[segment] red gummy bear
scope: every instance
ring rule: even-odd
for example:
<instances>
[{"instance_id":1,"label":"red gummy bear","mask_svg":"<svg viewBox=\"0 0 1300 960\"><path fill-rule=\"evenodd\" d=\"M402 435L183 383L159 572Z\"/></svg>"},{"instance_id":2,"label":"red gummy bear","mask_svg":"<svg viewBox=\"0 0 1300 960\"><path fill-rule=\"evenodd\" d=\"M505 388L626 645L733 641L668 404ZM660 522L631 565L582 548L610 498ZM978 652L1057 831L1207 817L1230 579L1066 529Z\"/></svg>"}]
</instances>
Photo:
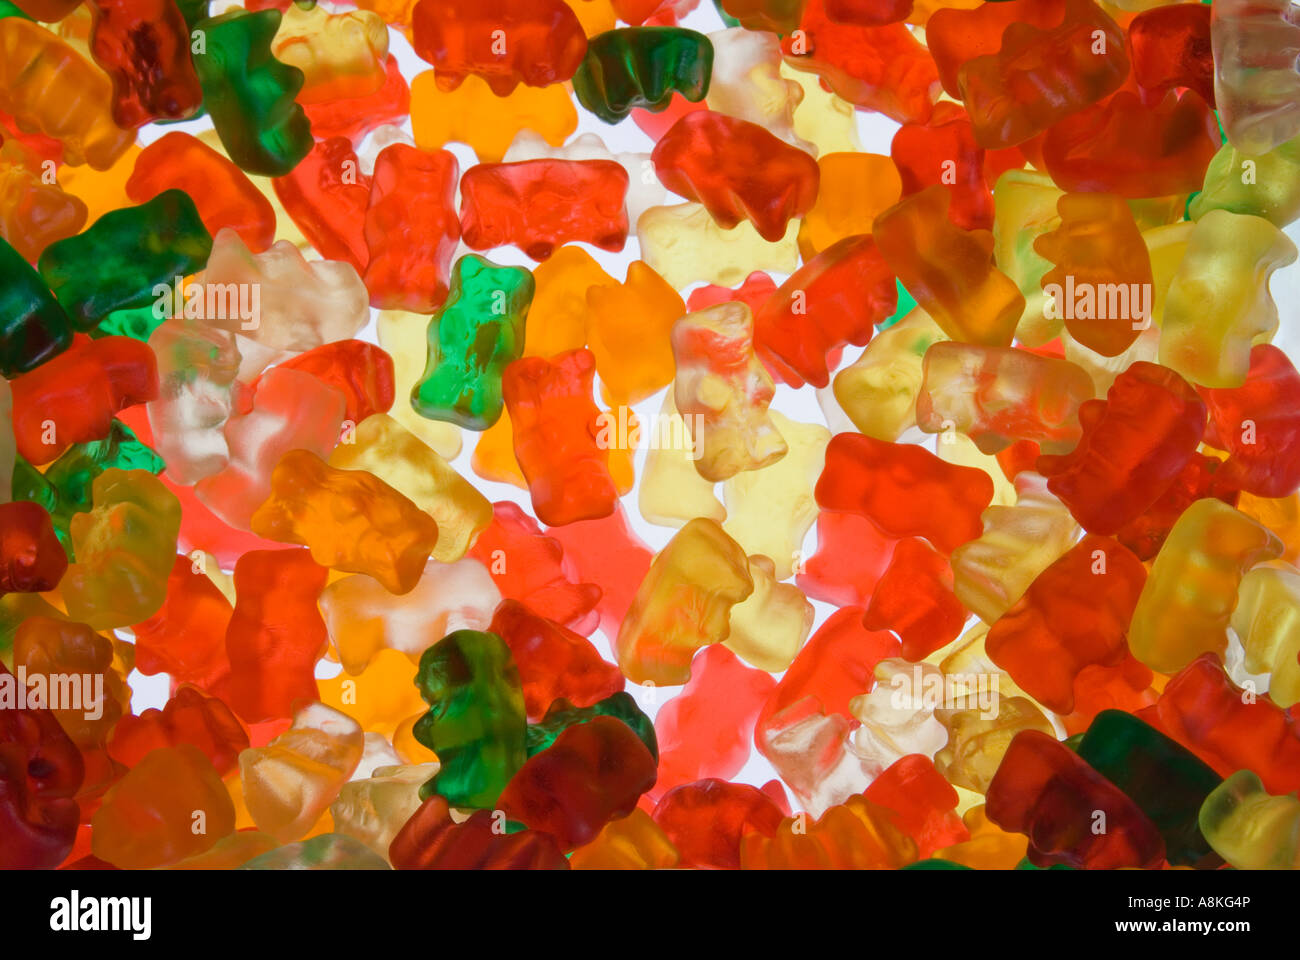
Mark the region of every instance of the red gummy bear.
<instances>
[{"instance_id":1,"label":"red gummy bear","mask_svg":"<svg viewBox=\"0 0 1300 960\"><path fill-rule=\"evenodd\" d=\"M656 174L666 188L704 206L719 225L728 230L749 219L763 238L773 243L784 238L789 221L807 212L816 201L820 182L820 169L811 155L786 143L759 125L710 110L687 113L660 139L652 154Z\"/></svg>"},{"instance_id":2,"label":"red gummy bear","mask_svg":"<svg viewBox=\"0 0 1300 960\"><path fill-rule=\"evenodd\" d=\"M607 822L631 814L641 796L656 783L656 759L632 729L615 717L598 716L563 730L550 747L530 757L509 782L497 803L509 818L553 837L560 848L567 851L592 841Z\"/></svg>"},{"instance_id":3,"label":"red gummy bear","mask_svg":"<svg viewBox=\"0 0 1300 960\"><path fill-rule=\"evenodd\" d=\"M470 73L482 77L497 96L507 97L519 83L540 88L571 79L586 54L587 39L577 15L563 0L419 0L412 13L412 44L418 56L434 65L438 87L445 91L455 90Z\"/></svg>"},{"instance_id":4,"label":"red gummy bear","mask_svg":"<svg viewBox=\"0 0 1300 960\"><path fill-rule=\"evenodd\" d=\"M1038 867L1063 864L1082 869L1155 868L1165 857L1165 843L1159 831L1135 803L1064 744L1037 730L1023 730L1012 740L986 794L986 812L989 819L1004 829L1031 837L1027 856Z\"/></svg>"},{"instance_id":5,"label":"red gummy bear","mask_svg":"<svg viewBox=\"0 0 1300 960\"><path fill-rule=\"evenodd\" d=\"M290 173L272 181L275 192L287 212L306 238L323 258L350 263L359 273L364 273L369 256L364 233L365 215L369 204L372 179L360 171L359 160L350 141L341 135L317 141L313 148Z\"/></svg>"},{"instance_id":6,"label":"red gummy bear","mask_svg":"<svg viewBox=\"0 0 1300 960\"><path fill-rule=\"evenodd\" d=\"M960 634L968 613L953 591L953 574L947 559L922 540L909 538L897 542L889 567L876 585L862 623L869 630L893 630L901 639L901 656L910 661L919 661L953 640Z\"/></svg>"},{"instance_id":7,"label":"red gummy bear","mask_svg":"<svg viewBox=\"0 0 1300 960\"><path fill-rule=\"evenodd\" d=\"M550 835L539 831L525 830L507 834L500 831L494 811L480 810L460 824L453 821L445 798L435 795L425 800L394 838L389 848L389 859L395 869L404 870L446 869L451 870L481 869L504 870L539 869L569 870L569 862Z\"/></svg>"},{"instance_id":8,"label":"red gummy bear","mask_svg":"<svg viewBox=\"0 0 1300 960\"><path fill-rule=\"evenodd\" d=\"M231 669L229 705L248 723L292 717L296 701L320 699L313 668L327 647L328 635L316 602L327 581L329 570L315 563L306 549L273 551L251 551L240 557L234 572L237 601L227 629L226 642Z\"/></svg>"},{"instance_id":9,"label":"red gummy bear","mask_svg":"<svg viewBox=\"0 0 1300 960\"><path fill-rule=\"evenodd\" d=\"M619 494L609 470L609 452L597 442L600 412L594 401L595 356L584 347L549 358L527 357L508 364L502 380L503 393L512 426L515 457L528 483L536 516L549 526L559 526L583 520L598 519L613 513Z\"/></svg>"},{"instance_id":10,"label":"red gummy bear","mask_svg":"<svg viewBox=\"0 0 1300 960\"><path fill-rule=\"evenodd\" d=\"M1251 349L1249 370L1243 386L1232 388L1197 388L1208 408L1209 418L1205 439L1207 444L1231 454L1219 473L1221 482L1263 497L1276 498L1286 497L1300 488L1300 375L1284 352L1271 344L1258 344Z\"/></svg>"},{"instance_id":11,"label":"red gummy bear","mask_svg":"<svg viewBox=\"0 0 1300 960\"><path fill-rule=\"evenodd\" d=\"M601 589L597 585L570 578L563 565L564 549L557 539L544 533L534 519L513 502L503 501L493 504L493 520L480 534L467 554L484 564L504 597L520 601L537 614L584 635L592 633L600 617L593 611L601 597Z\"/></svg>"},{"instance_id":12,"label":"red gummy bear","mask_svg":"<svg viewBox=\"0 0 1300 960\"><path fill-rule=\"evenodd\" d=\"M994 490L991 478L980 469L949 464L920 446L884 442L858 433L835 434L827 448L824 468L815 489L815 499L822 509L857 513L872 521L883 533L898 538L921 535L944 555L984 532L980 514L991 504Z\"/></svg>"},{"instance_id":13,"label":"red gummy bear","mask_svg":"<svg viewBox=\"0 0 1300 960\"><path fill-rule=\"evenodd\" d=\"M755 352L774 378L797 388L808 382L821 389L830 383L830 369L838 363L840 350L847 344L865 346L872 337L876 324L888 319L896 310L897 292L894 275L869 234L842 238L804 264L765 302L754 318Z\"/></svg>"},{"instance_id":14,"label":"red gummy bear","mask_svg":"<svg viewBox=\"0 0 1300 960\"><path fill-rule=\"evenodd\" d=\"M45 507L26 500L0 504L0 595L13 592L31 593L49 591L56 588L68 568L68 557L55 533L51 519Z\"/></svg>"},{"instance_id":15,"label":"red gummy bear","mask_svg":"<svg viewBox=\"0 0 1300 960\"><path fill-rule=\"evenodd\" d=\"M1193 456L1205 430L1206 407L1193 388L1172 369L1138 360L1116 378L1105 399L1088 400L1079 406L1078 417L1084 434L1075 449L1066 455L1042 455L1037 470L1048 479L1048 489L1063 501L1087 532L1111 535L1143 514L1169 488Z\"/></svg>"},{"instance_id":16,"label":"red gummy bear","mask_svg":"<svg viewBox=\"0 0 1300 960\"><path fill-rule=\"evenodd\" d=\"M398 309L427 314L437 309L446 297L450 263L461 231L454 206L458 166L455 156L445 150L428 153L401 142L386 146L375 161L364 225L368 255L363 279L371 297L371 305L381 309Z\"/></svg>"},{"instance_id":17,"label":"red gummy bear","mask_svg":"<svg viewBox=\"0 0 1300 960\"><path fill-rule=\"evenodd\" d=\"M0 708L0 838L0 869L55 869L73 848L80 818L79 805L74 798L82 786L84 767L80 752L47 708ZM9 670L0 662L0 681L12 687L16 682Z\"/></svg>"},{"instance_id":18,"label":"red gummy bear","mask_svg":"<svg viewBox=\"0 0 1300 960\"><path fill-rule=\"evenodd\" d=\"M559 246L572 242L584 242L614 252L624 249L629 227L625 202L629 181L624 167L610 160L586 160L540 159L511 163L482 163L467 170L461 182L461 227L465 244L476 251L514 243L535 261L547 260Z\"/></svg>"},{"instance_id":19,"label":"red gummy bear","mask_svg":"<svg viewBox=\"0 0 1300 960\"><path fill-rule=\"evenodd\" d=\"M506 599L496 608L489 630L500 637L510 649L519 673L528 718L534 722L543 717L554 701L563 697L576 707L590 706L624 689L626 680L617 666L603 659L593 644L585 637L535 613L518 600Z\"/></svg>"},{"instance_id":20,"label":"red gummy bear","mask_svg":"<svg viewBox=\"0 0 1300 960\"><path fill-rule=\"evenodd\" d=\"M109 434L114 416L124 408L156 399L159 386L156 357L146 343L129 337L111 336L93 340L77 336L69 349L12 382L13 407L12 418L14 437L18 453L35 466L53 461L72 444L101 439Z\"/></svg>"}]
</instances>

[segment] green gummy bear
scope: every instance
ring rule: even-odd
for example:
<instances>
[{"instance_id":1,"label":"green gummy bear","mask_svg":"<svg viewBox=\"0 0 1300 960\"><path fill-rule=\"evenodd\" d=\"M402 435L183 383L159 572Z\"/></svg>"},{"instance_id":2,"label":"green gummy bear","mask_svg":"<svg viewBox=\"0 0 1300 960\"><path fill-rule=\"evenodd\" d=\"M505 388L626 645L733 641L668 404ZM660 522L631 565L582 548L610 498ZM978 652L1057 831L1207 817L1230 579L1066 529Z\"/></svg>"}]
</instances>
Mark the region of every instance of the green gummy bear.
<instances>
[{"instance_id":1,"label":"green gummy bear","mask_svg":"<svg viewBox=\"0 0 1300 960\"><path fill-rule=\"evenodd\" d=\"M1212 854L1212 849L1199 829L1198 816L1205 799L1223 780L1217 773L1187 749L1131 714L1118 710L1103 710L1093 719L1078 746L1078 756L1130 797L1160 831L1165 840L1167 861L1174 865L1193 865Z\"/></svg>"},{"instance_id":2,"label":"green gummy bear","mask_svg":"<svg viewBox=\"0 0 1300 960\"><path fill-rule=\"evenodd\" d=\"M0 19L11 17L18 17L30 20L33 19L15 5L7 0L0 0Z\"/></svg>"},{"instance_id":3,"label":"green gummy bear","mask_svg":"<svg viewBox=\"0 0 1300 960\"><path fill-rule=\"evenodd\" d=\"M879 331L887 330L907 316L917 305L916 300L896 278L897 298L896 308L891 316L877 325Z\"/></svg>"},{"instance_id":4,"label":"green gummy bear","mask_svg":"<svg viewBox=\"0 0 1300 960\"><path fill-rule=\"evenodd\" d=\"M145 203L108 212L83 233L53 243L40 255L38 270L77 330L91 331L113 312L147 306L157 299L156 286L175 284L175 278L195 272L206 264L213 242L191 198L184 192L171 188Z\"/></svg>"},{"instance_id":5,"label":"green gummy bear","mask_svg":"<svg viewBox=\"0 0 1300 960\"><path fill-rule=\"evenodd\" d=\"M276 60L270 46L282 20L279 10L271 9L253 12L238 9L199 22L196 27L203 37L204 47L193 59L204 94L204 105L212 118L218 136L233 162L247 172L273 177L288 175L313 147L310 122L295 98L306 80L301 70Z\"/></svg>"},{"instance_id":6,"label":"green gummy bear","mask_svg":"<svg viewBox=\"0 0 1300 960\"><path fill-rule=\"evenodd\" d=\"M1246 155L1226 143L1212 158L1206 170L1203 189L1190 200L1187 211L1190 219L1198 220L1207 212L1216 209L1262 217L1282 229L1300 217L1300 136L1279 145L1269 153L1259 156Z\"/></svg>"},{"instance_id":7,"label":"green gummy bear","mask_svg":"<svg viewBox=\"0 0 1300 960\"><path fill-rule=\"evenodd\" d=\"M124 336L147 342L154 330L166 320L166 316L160 316L160 312L152 305L113 312L101 322L91 336Z\"/></svg>"},{"instance_id":8,"label":"green gummy bear","mask_svg":"<svg viewBox=\"0 0 1300 960\"><path fill-rule=\"evenodd\" d=\"M448 421L471 430L484 431L500 418L503 407L502 378L505 367L523 354L525 323L536 285L530 272L522 267L499 266L475 254L465 254L454 265L447 299L430 320L427 333L428 351L425 372L412 388L410 399L413 410L427 419Z\"/></svg>"},{"instance_id":9,"label":"green gummy bear","mask_svg":"<svg viewBox=\"0 0 1300 960\"><path fill-rule=\"evenodd\" d=\"M45 476L20 455L16 455L12 479L12 500L34 502L45 508L52 518L58 507L59 496L56 488ZM65 549L70 549L70 543L64 541Z\"/></svg>"},{"instance_id":10,"label":"green gummy bear","mask_svg":"<svg viewBox=\"0 0 1300 960\"><path fill-rule=\"evenodd\" d=\"M71 344L72 334L67 316L38 273L4 238L0 236L0 374L8 378L33 369L66 349Z\"/></svg>"},{"instance_id":11,"label":"green gummy bear","mask_svg":"<svg viewBox=\"0 0 1300 960\"><path fill-rule=\"evenodd\" d=\"M618 692L590 706L578 708L565 699L555 700L538 723L529 725L527 729L527 755L531 757L550 747L565 730L600 716L608 716L622 721L637 735L657 761L659 756L657 738L652 720L640 710L633 698L625 692Z\"/></svg>"},{"instance_id":12,"label":"green gummy bear","mask_svg":"<svg viewBox=\"0 0 1300 960\"><path fill-rule=\"evenodd\" d=\"M440 771L421 787L422 800L438 793L452 806L490 809L525 760L526 715L520 678L509 647L496 634L462 629L449 634L424 652L417 668L416 683L430 710L414 724L414 737L438 755Z\"/></svg>"},{"instance_id":13,"label":"green gummy bear","mask_svg":"<svg viewBox=\"0 0 1300 960\"><path fill-rule=\"evenodd\" d=\"M200 22L209 17L209 9L211 0L176 0L176 4L184 19L188 29L191 33Z\"/></svg>"},{"instance_id":14,"label":"green gummy bear","mask_svg":"<svg viewBox=\"0 0 1300 960\"><path fill-rule=\"evenodd\" d=\"M628 116L634 107L658 112L668 108L674 91L693 103L703 100L709 89L714 52L711 41L704 35L692 30L676 27L626 27L608 31L591 38L586 55L572 79L573 89L580 103L607 123L617 123Z\"/></svg>"},{"instance_id":15,"label":"green gummy bear","mask_svg":"<svg viewBox=\"0 0 1300 960\"><path fill-rule=\"evenodd\" d=\"M108 436L98 440L72 445L41 474L20 457L16 459L13 481L13 497L17 500L27 500L42 504L50 515L55 532L69 556L70 561L74 559L69 525L74 514L91 510L93 506L92 487L95 479L107 469L144 470L158 476L165 468L165 462L124 424L114 419Z\"/></svg>"}]
</instances>

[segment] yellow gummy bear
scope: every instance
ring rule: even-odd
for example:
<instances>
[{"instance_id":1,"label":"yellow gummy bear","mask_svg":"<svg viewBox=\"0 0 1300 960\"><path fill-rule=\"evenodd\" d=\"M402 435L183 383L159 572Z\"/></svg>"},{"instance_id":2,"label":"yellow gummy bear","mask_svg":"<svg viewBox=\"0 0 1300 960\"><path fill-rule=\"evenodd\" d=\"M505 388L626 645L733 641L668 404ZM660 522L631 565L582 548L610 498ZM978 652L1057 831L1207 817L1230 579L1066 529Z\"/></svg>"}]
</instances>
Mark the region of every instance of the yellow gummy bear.
<instances>
[{"instance_id":1,"label":"yellow gummy bear","mask_svg":"<svg viewBox=\"0 0 1300 960\"><path fill-rule=\"evenodd\" d=\"M1278 326L1277 308L1268 287L1272 272L1297 260L1296 244L1265 218L1214 209L1204 214L1191 232L1184 257L1171 282L1164 302L1159 361L1197 385L1214 388L1234 388L1245 383L1252 344L1270 341Z\"/></svg>"},{"instance_id":2,"label":"yellow gummy bear","mask_svg":"<svg viewBox=\"0 0 1300 960\"><path fill-rule=\"evenodd\" d=\"M645 211L637 221L636 230L644 260L675 289L682 289L697 281L726 286L739 286L753 270L792 274L799 263L797 236L799 221L791 220L784 238L775 242L764 240L750 222L743 221L730 231L719 227L705 207L695 202L670 206L656 206Z\"/></svg>"},{"instance_id":3,"label":"yellow gummy bear","mask_svg":"<svg viewBox=\"0 0 1300 960\"><path fill-rule=\"evenodd\" d=\"M1014 483L1006 477L995 456L983 453L971 438L952 429L947 429L936 439L936 454L945 462L981 470L987 474L993 482L995 492L990 505L1014 506L1018 499Z\"/></svg>"},{"instance_id":4,"label":"yellow gummy bear","mask_svg":"<svg viewBox=\"0 0 1300 960\"><path fill-rule=\"evenodd\" d=\"M1300 701L1300 571L1287 565L1270 563L1257 566L1244 575L1238 591L1238 603L1230 621L1245 650L1245 667L1251 674L1270 674L1269 696L1279 707L1288 708Z\"/></svg>"},{"instance_id":5,"label":"yellow gummy bear","mask_svg":"<svg viewBox=\"0 0 1300 960\"><path fill-rule=\"evenodd\" d=\"M824 465L826 448L831 438L830 430L819 424L808 424L792 421L776 411L770 411L771 418L787 446L786 456L766 467L737 474L722 485L728 516L723 528L750 554L761 554L773 560L778 581L788 579L801 555L803 541L819 510L814 497L814 489Z\"/></svg>"},{"instance_id":6,"label":"yellow gummy bear","mask_svg":"<svg viewBox=\"0 0 1300 960\"><path fill-rule=\"evenodd\" d=\"M659 553L639 587L613 645L622 672L635 683L668 686L684 684L691 678L690 662L698 648L728 639L730 610L754 591L745 551L714 521L697 517L686 524Z\"/></svg>"},{"instance_id":7,"label":"yellow gummy bear","mask_svg":"<svg viewBox=\"0 0 1300 960\"><path fill-rule=\"evenodd\" d=\"M1258 776L1250 770L1240 770L1228 777L1206 797L1198 816L1198 825L1203 835L1215 852L1236 869L1287 870L1300 869L1300 800L1295 792L1281 797L1268 794Z\"/></svg>"},{"instance_id":8,"label":"yellow gummy bear","mask_svg":"<svg viewBox=\"0 0 1300 960\"><path fill-rule=\"evenodd\" d=\"M356 838L386 859L392 840L421 804L419 789L438 772L440 765L436 763L377 767L369 778L350 781L343 786L330 809L336 831Z\"/></svg>"},{"instance_id":9,"label":"yellow gummy bear","mask_svg":"<svg viewBox=\"0 0 1300 960\"><path fill-rule=\"evenodd\" d=\"M291 3L283 12L279 27L271 43L271 51L276 59L303 72L305 81L296 99L299 103L308 104L343 98L361 97L379 91L386 79L385 63L388 55L389 39L387 25L376 13L363 10L351 10L336 14L330 13L322 6L306 8Z\"/></svg>"},{"instance_id":10,"label":"yellow gummy bear","mask_svg":"<svg viewBox=\"0 0 1300 960\"><path fill-rule=\"evenodd\" d=\"M757 554L748 557L749 571L754 587L753 593L746 599L732 607L730 618L730 634L724 645L756 668L773 673L781 672L788 668L809 636L814 618L814 609L796 585L776 581L774 562L768 557Z\"/></svg>"},{"instance_id":11,"label":"yellow gummy bear","mask_svg":"<svg viewBox=\"0 0 1300 960\"><path fill-rule=\"evenodd\" d=\"M1270 531L1245 514L1212 497L1195 501L1178 518L1154 561L1135 608L1127 638L1133 655L1157 673L1174 674L1205 652L1214 652L1222 659L1228 643L1227 631L1243 575L1257 563L1279 557L1283 545Z\"/></svg>"},{"instance_id":12,"label":"yellow gummy bear","mask_svg":"<svg viewBox=\"0 0 1300 960\"><path fill-rule=\"evenodd\" d=\"M1045 480L1038 474L1023 472L1016 477L1017 503L1013 506L989 506L982 515L984 530L980 537L956 548L951 555L955 594L967 608L986 623L992 624L1016 602L1038 575L1072 546L1078 536L1079 528L1067 508L1047 490Z\"/></svg>"},{"instance_id":13,"label":"yellow gummy bear","mask_svg":"<svg viewBox=\"0 0 1300 960\"><path fill-rule=\"evenodd\" d=\"M931 344L949 339L925 311L917 307L897 323L871 340L857 360L837 373L833 382L834 397L858 430L868 436L891 443L896 442L907 429L916 424L916 402L923 379L923 358Z\"/></svg>"},{"instance_id":14,"label":"yellow gummy bear","mask_svg":"<svg viewBox=\"0 0 1300 960\"><path fill-rule=\"evenodd\" d=\"M182 511L178 499L159 479L147 471L110 468L94 479L92 486L92 510L74 515L69 526L76 563L70 565L58 586L70 617L100 631L133 625L155 614L162 606L175 556Z\"/></svg>"},{"instance_id":15,"label":"yellow gummy bear","mask_svg":"<svg viewBox=\"0 0 1300 960\"><path fill-rule=\"evenodd\" d=\"M935 768L951 783L982 794L986 793L1008 747L1018 732L1031 729L1055 737L1054 728L1042 710L1030 698L997 696L992 711L969 708L954 710L936 710L936 717L948 732L948 742L934 756Z\"/></svg>"},{"instance_id":16,"label":"yellow gummy bear","mask_svg":"<svg viewBox=\"0 0 1300 960\"><path fill-rule=\"evenodd\" d=\"M830 153L861 151L862 146L857 134L856 111L852 104L822 87L818 76L809 72L796 70L783 62L780 71L782 78L798 83L803 91L803 98L794 111L794 131L796 136L816 146L818 156Z\"/></svg>"},{"instance_id":17,"label":"yellow gummy bear","mask_svg":"<svg viewBox=\"0 0 1300 960\"><path fill-rule=\"evenodd\" d=\"M705 517L720 523L726 518L726 510L715 494L715 484L703 478L695 467L696 453L688 431L674 403L674 386L666 391L657 422L656 438L668 438L668 442L651 442L647 452L641 486L638 492L638 507L643 517L652 524L678 528L694 517Z\"/></svg>"},{"instance_id":18,"label":"yellow gummy bear","mask_svg":"<svg viewBox=\"0 0 1300 960\"><path fill-rule=\"evenodd\" d=\"M999 177L994 188L994 257L996 265L1016 284L1026 302L1016 330L1016 338L1027 347L1042 346L1059 334L1063 325L1063 319L1046 317L1046 296L1041 287L1040 280L1052 267L1052 263L1034 249L1034 242L1038 237L1059 229L1061 222L1056 203L1064 194L1046 174L1021 169L1004 171Z\"/></svg>"}]
</instances>

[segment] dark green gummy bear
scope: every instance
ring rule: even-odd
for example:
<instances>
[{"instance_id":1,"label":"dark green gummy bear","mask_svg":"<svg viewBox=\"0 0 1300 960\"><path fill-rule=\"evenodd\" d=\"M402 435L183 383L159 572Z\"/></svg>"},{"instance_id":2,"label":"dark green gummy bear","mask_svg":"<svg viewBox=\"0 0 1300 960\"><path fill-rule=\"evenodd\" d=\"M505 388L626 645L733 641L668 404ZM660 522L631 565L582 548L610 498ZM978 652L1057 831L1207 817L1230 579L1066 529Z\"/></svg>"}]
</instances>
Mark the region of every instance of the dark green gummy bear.
<instances>
[{"instance_id":1,"label":"dark green gummy bear","mask_svg":"<svg viewBox=\"0 0 1300 960\"><path fill-rule=\"evenodd\" d=\"M144 204L118 209L103 215L83 233L52 243L41 255L37 268L76 329L89 332L113 312L148 306L155 302L157 285L173 286L176 277L190 274L204 267L211 251L212 239L202 222L192 199L183 190L166 190Z\"/></svg>"},{"instance_id":2,"label":"dark green gummy bear","mask_svg":"<svg viewBox=\"0 0 1300 960\"><path fill-rule=\"evenodd\" d=\"M612 717L625 723L638 737L657 761L659 756L656 734L652 720L640 710L633 698L625 692L618 692L588 707L577 707L564 698L553 702L542 719L527 727L527 755L531 757L550 747L565 730L600 716Z\"/></svg>"},{"instance_id":3,"label":"dark green gummy bear","mask_svg":"<svg viewBox=\"0 0 1300 960\"><path fill-rule=\"evenodd\" d=\"M1222 780L1215 771L1184 747L1133 715L1120 710L1104 710L1094 718L1078 746L1078 755L1133 800L1159 830L1165 840L1169 864L1193 866L1213 854L1199 828L1198 815L1205 798Z\"/></svg>"},{"instance_id":4,"label":"dark green gummy bear","mask_svg":"<svg viewBox=\"0 0 1300 960\"><path fill-rule=\"evenodd\" d=\"M434 794L444 797L451 806L490 809L525 760L526 717L521 682L510 649L496 634L461 629L450 634L423 652L415 681L430 710L413 726L416 739L438 755L440 771L420 789L422 800Z\"/></svg>"},{"instance_id":5,"label":"dark green gummy bear","mask_svg":"<svg viewBox=\"0 0 1300 960\"><path fill-rule=\"evenodd\" d=\"M0 236L0 373L7 378L29 371L67 349L71 342L72 336L68 318L37 271L6 241Z\"/></svg>"},{"instance_id":6,"label":"dark green gummy bear","mask_svg":"<svg viewBox=\"0 0 1300 960\"><path fill-rule=\"evenodd\" d=\"M198 22L196 28L202 35L202 51L193 57L204 95L204 103L221 141L232 161L244 171L274 177L287 175L311 150L313 143L309 119L295 99L305 80L302 70L279 61L271 53L271 43L279 27L282 15L275 8L254 12L239 9Z\"/></svg>"},{"instance_id":7,"label":"dark green gummy bear","mask_svg":"<svg viewBox=\"0 0 1300 960\"><path fill-rule=\"evenodd\" d=\"M708 91L713 61L713 49L710 39L695 31L677 27L627 27L608 31L590 39L586 56L572 79L574 91L582 105L607 123L616 123L627 117L634 107L657 112L667 108L675 91L691 102L703 101Z\"/></svg>"}]
</instances>

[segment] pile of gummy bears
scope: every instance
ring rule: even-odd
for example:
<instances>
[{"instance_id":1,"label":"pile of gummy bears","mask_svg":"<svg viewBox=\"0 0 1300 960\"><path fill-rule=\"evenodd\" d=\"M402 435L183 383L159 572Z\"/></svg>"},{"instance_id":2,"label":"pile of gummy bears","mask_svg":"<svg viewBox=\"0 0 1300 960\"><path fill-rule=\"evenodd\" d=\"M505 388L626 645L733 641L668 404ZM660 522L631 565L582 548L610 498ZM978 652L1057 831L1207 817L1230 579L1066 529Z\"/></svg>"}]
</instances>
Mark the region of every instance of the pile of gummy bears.
<instances>
[{"instance_id":1,"label":"pile of gummy bears","mask_svg":"<svg viewBox=\"0 0 1300 960\"><path fill-rule=\"evenodd\" d=\"M1283 0L358 0L358 5L260 0L0 0L0 867L144 869L734 868L1297 868L1300 856L1300 374L1274 340L1298 248L1282 230L1300 217L1300 6Z\"/></svg>"}]
</instances>

